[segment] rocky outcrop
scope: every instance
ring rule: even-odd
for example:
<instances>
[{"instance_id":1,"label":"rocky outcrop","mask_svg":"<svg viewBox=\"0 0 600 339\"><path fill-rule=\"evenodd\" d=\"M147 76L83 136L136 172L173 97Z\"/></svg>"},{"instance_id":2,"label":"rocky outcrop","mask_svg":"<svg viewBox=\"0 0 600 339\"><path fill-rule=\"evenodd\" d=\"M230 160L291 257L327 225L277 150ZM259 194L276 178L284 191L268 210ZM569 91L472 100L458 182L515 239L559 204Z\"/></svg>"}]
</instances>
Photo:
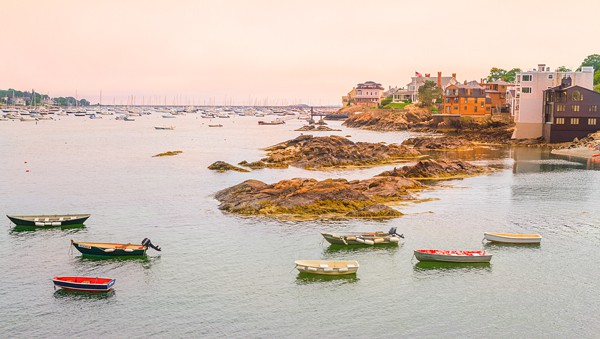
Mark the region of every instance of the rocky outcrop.
<instances>
[{"instance_id":1,"label":"rocky outcrop","mask_svg":"<svg viewBox=\"0 0 600 339\"><path fill-rule=\"evenodd\" d=\"M369 109L351 116L342 124L348 127L387 131L400 130L405 130L415 128L422 128L430 126L432 119L430 109L421 108L411 103L403 109Z\"/></svg>"},{"instance_id":2,"label":"rocky outcrop","mask_svg":"<svg viewBox=\"0 0 600 339\"><path fill-rule=\"evenodd\" d=\"M385 176L409 178L417 180L424 179L446 179L473 176L483 174L491 171L488 168L474 165L460 160L423 160L412 166L405 166L381 173L379 176Z\"/></svg>"},{"instance_id":3,"label":"rocky outcrop","mask_svg":"<svg viewBox=\"0 0 600 339\"><path fill-rule=\"evenodd\" d=\"M182 153L183 152L178 150L176 151L169 151L157 154L152 157L174 156Z\"/></svg>"},{"instance_id":4,"label":"rocky outcrop","mask_svg":"<svg viewBox=\"0 0 600 339\"><path fill-rule=\"evenodd\" d=\"M213 170L215 170L222 173L223 172L233 170L233 171L244 172L249 172L249 170L235 166L232 165L222 161L218 161L208 166L208 169Z\"/></svg>"},{"instance_id":5,"label":"rocky outcrop","mask_svg":"<svg viewBox=\"0 0 600 339\"><path fill-rule=\"evenodd\" d=\"M474 146L475 143L456 136L444 136L440 137L416 137L407 139L401 144L407 146L411 146L417 149L424 150L436 150L459 149L468 149Z\"/></svg>"},{"instance_id":6,"label":"rocky outcrop","mask_svg":"<svg viewBox=\"0 0 600 339\"><path fill-rule=\"evenodd\" d=\"M302 127L295 130L296 131L342 131L338 129L333 129L329 127L322 125L306 125Z\"/></svg>"},{"instance_id":7,"label":"rocky outcrop","mask_svg":"<svg viewBox=\"0 0 600 339\"><path fill-rule=\"evenodd\" d=\"M230 212L247 215L261 215L275 217L310 219L321 218L388 218L400 216L400 212L382 204L386 202L393 202L415 199L411 192L425 188L419 182L409 179L389 176L362 180L329 179L321 181L313 179L299 179L283 180L271 185L255 180L248 180L229 188L217 192L215 198L220 202L219 209Z\"/></svg>"},{"instance_id":8,"label":"rocky outcrop","mask_svg":"<svg viewBox=\"0 0 600 339\"><path fill-rule=\"evenodd\" d=\"M260 161L251 163L244 161L239 164L253 168L275 167L279 168L291 166L309 169L324 169L365 166L373 166L381 164L392 163L408 159L413 159L422 156L420 152L405 146L394 144L387 145L383 143L354 142L346 138L339 136L315 137L311 135L302 135L298 137L267 148L267 156Z\"/></svg>"}]
</instances>

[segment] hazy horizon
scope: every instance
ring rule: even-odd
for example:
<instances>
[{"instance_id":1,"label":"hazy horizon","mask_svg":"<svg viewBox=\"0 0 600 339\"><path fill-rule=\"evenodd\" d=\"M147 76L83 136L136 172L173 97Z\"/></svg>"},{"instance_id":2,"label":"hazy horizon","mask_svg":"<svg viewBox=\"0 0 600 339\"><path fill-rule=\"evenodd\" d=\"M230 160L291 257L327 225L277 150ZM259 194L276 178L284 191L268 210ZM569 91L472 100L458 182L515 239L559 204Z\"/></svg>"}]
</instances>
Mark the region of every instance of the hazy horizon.
<instances>
[{"instance_id":1,"label":"hazy horizon","mask_svg":"<svg viewBox=\"0 0 600 339\"><path fill-rule=\"evenodd\" d=\"M98 102L101 90L103 104L126 104L134 95L138 104L177 100L181 104L264 104L297 104L326 105L341 104L341 97L358 83L370 80L389 86L405 86L416 71L436 77L439 70L445 75L456 73L459 80L478 80L487 76L491 67L531 69L541 62L554 69L559 66L578 67L586 56L600 52L592 39L600 34L600 26L593 25L600 3L590 0L572 1L567 5L538 1L462 1L460 6L444 1L408 3L393 1L362 2L358 1L199 1L120 1L85 2L62 0L48 2L7 0L2 5L3 13L0 25L5 33L0 60L0 89L35 90L53 97L77 95L94 103Z\"/></svg>"}]
</instances>

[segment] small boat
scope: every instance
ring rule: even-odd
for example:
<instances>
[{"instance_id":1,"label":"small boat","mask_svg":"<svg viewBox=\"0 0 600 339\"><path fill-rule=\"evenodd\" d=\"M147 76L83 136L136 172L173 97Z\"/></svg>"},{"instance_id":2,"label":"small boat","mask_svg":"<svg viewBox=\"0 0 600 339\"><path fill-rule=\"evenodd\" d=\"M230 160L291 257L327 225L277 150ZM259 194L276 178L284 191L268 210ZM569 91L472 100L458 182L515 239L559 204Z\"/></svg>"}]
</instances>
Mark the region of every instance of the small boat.
<instances>
[{"instance_id":1,"label":"small boat","mask_svg":"<svg viewBox=\"0 0 600 339\"><path fill-rule=\"evenodd\" d=\"M318 274L323 275L341 275L356 274L360 264L356 261L343 261L321 260L298 260L294 262L297 270L302 273Z\"/></svg>"},{"instance_id":2,"label":"small boat","mask_svg":"<svg viewBox=\"0 0 600 339\"><path fill-rule=\"evenodd\" d=\"M19 226L53 226L76 225L83 224L90 216L90 214L65 214L61 215L33 215L25 216L7 215L8 218L15 224Z\"/></svg>"},{"instance_id":3,"label":"small boat","mask_svg":"<svg viewBox=\"0 0 600 339\"><path fill-rule=\"evenodd\" d=\"M482 250L468 250L466 251L454 250L421 249L413 252L418 261L437 262L449 262L472 263L479 263L490 262L492 255Z\"/></svg>"},{"instance_id":4,"label":"small boat","mask_svg":"<svg viewBox=\"0 0 600 339\"><path fill-rule=\"evenodd\" d=\"M278 118L271 121L258 121L258 125L276 125L285 124L285 121L282 120Z\"/></svg>"},{"instance_id":5,"label":"small boat","mask_svg":"<svg viewBox=\"0 0 600 339\"><path fill-rule=\"evenodd\" d=\"M126 121L135 121L135 118L133 118L128 115L124 117L123 120Z\"/></svg>"},{"instance_id":6,"label":"small boat","mask_svg":"<svg viewBox=\"0 0 600 339\"><path fill-rule=\"evenodd\" d=\"M162 115L162 118L176 118L176 116L171 114L166 114Z\"/></svg>"},{"instance_id":7,"label":"small boat","mask_svg":"<svg viewBox=\"0 0 600 339\"><path fill-rule=\"evenodd\" d=\"M175 128L175 126L155 126L154 128L157 130L174 130Z\"/></svg>"},{"instance_id":8,"label":"small boat","mask_svg":"<svg viewBox=\"0 0 600 339\"><path fill-rule=\"evenodd\" d=\"M147 238L142 240L141 244L135 244L105 243L83 242L76 242L71 239L71 244L84 255L95 256L108 256L112 257L119 256L142 256L146 254L146 250L150 247L158 251L161 251L160 246L153 245L149 239Z\"/></svg>"},{"instance_id":9,"label":"small boat","mask_svg":"<svg viewBox=\"0 0 600 339\"><path fill-rule=\"evenodd\" d=\"M403 235L396 232L397 228L393 227L387 232L380 231L374 232L363 232L351 233L343 235L337 235L325 233L321 233L322 235L329 243L339 245L364 245L387 244L398 244Z\"/></svg>"},{"instance_id":10,"label":"small boat","mask_svg":"<svg viewBox=\"0 0 600 339\"><path fill-rule=\"evenodd\" d=\"M505 243L518 244L537 244L541 243L542 237L538 234L516 234L506 233L484 232L484 240L487 240L491 242Z\"/></svg>"},{"instance_id":11,"label":"small boat","mask_svg":"<svg viewBox=\"0 0 600 339\"><path fill-rule=\"evenodd\" d=\"M223 125L221 124L209 124L208 127L223 127Z\"/></svg>"},{"instance_id":12,"label":"small boat","mask_svg":"<svg viewBox=\"0 0 600 339\"><path fill-rule=\"evenodd\" d=\"M92 292L106 292L110 291L113 287L115 283L116 279L108 278L93 277L79 276L56 276L52 279L55 286L64 289L73 291Z\"/></svg>"}]
</instances>

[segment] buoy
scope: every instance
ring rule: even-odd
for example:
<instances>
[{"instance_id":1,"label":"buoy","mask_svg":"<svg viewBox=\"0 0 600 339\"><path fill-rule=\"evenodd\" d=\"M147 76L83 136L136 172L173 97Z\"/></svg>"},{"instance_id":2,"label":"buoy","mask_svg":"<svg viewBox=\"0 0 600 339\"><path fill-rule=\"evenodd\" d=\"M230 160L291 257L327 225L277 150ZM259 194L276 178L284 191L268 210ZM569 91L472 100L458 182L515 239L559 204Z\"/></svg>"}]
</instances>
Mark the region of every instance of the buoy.
<instances>
[{"instance_id":1,"label":"buoy","mask_svg":"<svg viewBox=\"0 0 600 339\"><path fill-rule=\"evenodd\" d=\"M362 244L366 243L364 242L366 241L362 238L358 237L357 236L356 241Z\"/></svg>"},{"instance_id":2,"label":"buoy","mask_svg":"<svg viewBox=\"0 0 600 339\"><path fill-rule=\"evenodd\" d=\"M373 245L376 243L372 240L365 240L364 243L368 245Z\"/></svg>"},{"instance_id":3,"label":"buoy","mask_svg":"<svg viewBox=\"0 0 600 339\"><path fill-rule=\"evenodd\" d=\"M397 243L399 242L399 238L397 237L390 237L390 242Z\"/></svg>"}]
</instances>

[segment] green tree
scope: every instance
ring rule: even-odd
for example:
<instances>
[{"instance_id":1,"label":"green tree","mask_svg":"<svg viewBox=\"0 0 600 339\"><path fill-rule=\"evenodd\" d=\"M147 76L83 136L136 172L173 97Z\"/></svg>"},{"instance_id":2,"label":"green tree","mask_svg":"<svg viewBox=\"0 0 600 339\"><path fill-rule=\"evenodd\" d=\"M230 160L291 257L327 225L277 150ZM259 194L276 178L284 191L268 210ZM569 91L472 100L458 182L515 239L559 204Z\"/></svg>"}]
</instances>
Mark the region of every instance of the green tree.
<instances>
[{"instance_id":1,"label":"green tree","mask_svg":"<svg viewBox=\"0 0 600 339\"><path fill-rule=\"evenodd\" d=\"M434 101L441 98L442 94L442 90L438 87L434 81L427 80L424 84L418 88L418 96L420 103L420 107L428 107L432 105Z\"/></svg>"},{"instance_id":2,"label":"green tree","mask_svg":"<svg viewBox=\"0 0 600 339\"><path fill-rule=\"evenodd\" d=\"M600 84L598 84L594 86L594 91L600 93Z\"/></svg>"},{"instance_id":3,"label":"green tree","mask_svg":"<svg viewBox=\"0 0 600 339\"><path fill-rule=\"evenodd\" d=\"M564 66L560 66L558 67L557 67L556 71L561 72L571 72L572 70Z\"/></svg>"},{"instance_id":4,"label":"green tree","mask_svg":"<svg viewBox=\"0 0 600 339\"><path fill-rule=\"evenodd\" d=\"M79 105L82 106L89 106L90 104L90 102L85 99L81 99L80 101L79 99Z\"/></svg>"},{"instance_id":5,"label":"green tree","mask_svg":"<svg viewBox=\"0 0 600 339\"><path fill-rule=\"evenodd\" d=\"M600 54L593 54L586 57L579 68L580 69L585 66L593 66L595 71L600 70Z\"/></svg>"},{"instance_id":6,"label":"green tree","mask_svg":"<svg viewBox=\"0 0 600 339\"><path fill-rule=\"evenodd\" d=\"M393 101L393 96L389 95L391 96L388 96L382 100L380 106L382 107L387 105Z\"/></svg>"},{"instance_id":7,"label":"green tree","mask_svg":"<svg viewBox=\"0 0 600 339\"><path fill-rule=\"evenodd\" d=\"M508 82L514 82L516 77L516 73L521 72L521 68L514 68L508 71L505 70L501 68L494 67L490 69L490 73L486 79L488 83L489 82L495 81L501 79Z\"/></svg>"}]
</instances>

